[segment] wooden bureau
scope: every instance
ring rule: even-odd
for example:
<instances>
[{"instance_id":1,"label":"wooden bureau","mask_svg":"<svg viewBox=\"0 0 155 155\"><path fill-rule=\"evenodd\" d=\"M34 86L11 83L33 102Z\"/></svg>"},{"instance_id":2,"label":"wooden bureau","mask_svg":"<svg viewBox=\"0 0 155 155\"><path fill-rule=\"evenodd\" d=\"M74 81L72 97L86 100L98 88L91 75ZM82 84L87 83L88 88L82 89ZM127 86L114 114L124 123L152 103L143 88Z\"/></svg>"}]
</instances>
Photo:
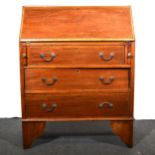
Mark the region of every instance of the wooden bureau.
<instances>
[{"instance_id":1,"label":"wooden bureau","mask_svg":"<svg viewBox=\"0 0 155 155\"><path fill-rule=\"evenodd\" d=\"M23 145L25 149L31 147L33 140L37 138L43 132L46 121L71 121L106 120L111 121L111 125L113 132L119 136L130 148L133 144L133 111L134 89L134 55L135 43L131 13L131 8L128 6L103 6L98 7L23 7L23 12L20 37L20 64L21 86L22 112L23 138Z\"/></svg>"}]
</instances>

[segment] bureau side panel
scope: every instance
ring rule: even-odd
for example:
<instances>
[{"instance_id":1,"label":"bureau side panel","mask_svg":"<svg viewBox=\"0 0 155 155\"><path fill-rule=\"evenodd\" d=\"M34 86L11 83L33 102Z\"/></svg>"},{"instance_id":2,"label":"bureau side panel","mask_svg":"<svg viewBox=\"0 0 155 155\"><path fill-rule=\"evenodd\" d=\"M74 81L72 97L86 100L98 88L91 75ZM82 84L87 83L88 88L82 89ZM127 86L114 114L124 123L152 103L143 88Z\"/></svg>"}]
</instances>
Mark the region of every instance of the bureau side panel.
<instances>
[{"instance_id":1,"label":"bureau side panel","mask_svg":"<svg viewBox=\"0 0 155 155\"><path fill-rule=\"evenodd\" d=\"M131 42L129 45L129 51L131 51L132 55L131 61L131 65L130 80L130 86L131 90L130 97L130 113L132 117L134 114L134 84L135 70L135 42Z\"/></svg>"},{"instance_id":2,"label":"bureau side panel","mask_svg":"<svg viewBox=\"0 0 155 155\"><path fill-rule=\"evenodd\" d=\"M25 93L25 83L24 85L25 81L24 68L24 67L26 64L26 53L27 51L26 44L23 43L19 43L19 47L20 57L20 79L21 93L21 100L22 114L22 118L26 117L25 116L24 99Z\"/></svg>"}]
</instances>

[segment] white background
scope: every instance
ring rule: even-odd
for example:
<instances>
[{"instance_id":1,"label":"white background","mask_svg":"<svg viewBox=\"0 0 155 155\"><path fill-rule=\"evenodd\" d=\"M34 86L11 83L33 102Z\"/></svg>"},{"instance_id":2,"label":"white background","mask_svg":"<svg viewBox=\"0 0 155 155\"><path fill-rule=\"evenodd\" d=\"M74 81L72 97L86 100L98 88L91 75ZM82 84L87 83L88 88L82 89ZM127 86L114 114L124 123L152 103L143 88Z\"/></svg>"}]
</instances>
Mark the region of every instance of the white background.
<instances>
[{"instance_id":1,"label":"white background","mask_svg":"<svg viewBox=\"0 0 155 155\"><path fill-rule=\"evenodd\" d=\"M132 7L134 20L136 39L136 68L135 91L135 119L155 119L155 56L155 10L153 0L25 0L4 0L0 5L0 117L21 117L20 91L19 63L19 52L18 47L19 35L21 16L22 6L25 5L82 5L131 5Z\"/></svg>"}]
</instances>

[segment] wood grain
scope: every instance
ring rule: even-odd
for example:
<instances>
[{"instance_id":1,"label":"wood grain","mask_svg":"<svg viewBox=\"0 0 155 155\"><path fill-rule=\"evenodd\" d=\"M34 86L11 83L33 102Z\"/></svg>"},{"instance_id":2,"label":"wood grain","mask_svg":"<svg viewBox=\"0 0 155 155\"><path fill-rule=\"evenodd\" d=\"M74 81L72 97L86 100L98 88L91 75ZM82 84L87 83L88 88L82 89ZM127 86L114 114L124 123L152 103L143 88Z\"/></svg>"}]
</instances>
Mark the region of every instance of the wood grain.
<instances>
[{"instance_id":1,"label":"wood grain","mask_svg":"<svg viewBox=\"0 0 155 155\"><path fill-rule=\"evenodd\" d=\"M47 122L52 122L50 123L55 122L71 122L75 121L73 122L88 121L109 121L107 120L111 121L115 120L114 121L118 120L116 121L123 120L134 120L134 118L132 117L121 117L123 116L119 117L106 117L100 116L102 117L93 117L77 118L72 118L70 117L66 118L68 117L62 118L38 118L40 117L32 118L26 118L22 119L22 122L44 122L42 121Z\"/></svg>"},{"instance_id":2,"label":"wood grain","mask_svg":"<svg viewBox=\"0 0 155 155\"><path fill-rule=\"evenodd\" d=\"M25 108L26 112L26 117L29 118L59 118L84 118L95 117L93 118L102 117L125 117L129 116L129 94L127 93L108 93L92 92L90 93L80 93L60 94L56 93L48 94L26 94L26 104ZM53 104L57 104L57 108L52 111L48 111L46 110L52 107ZM100 108L99 105L104 103L105 102L109 102L102 107L104 108ZM47 109L46 108L42 108L42 104L47 104ZM110 107L109 108L109 104L110 103L114 106Z\"/></svg>"},{"instance_id":3,"label":"wood grain","mask_svg":"<svg viewBox=\"0 0 155 155\"><path fill-rule=\"evenodd\" d=\"M24 67L27 62L27 61L24 57L23 59L23 54L26 53L27 53L27 49L26 44L22 43L20 43L19 46L19 56L20 62L19 60L20 64L20 84L21 98L21 103L22 115L23 119L25 115L25 110L24 105L25 105L24 101L25 103L25 97L24 99L25 95L25 72Z\"/></svg>"},{"instance_id":4,"label":"wood grain","mask_svg":"<svg viewBox=\"0 0 155 155\"><path fill-rule=\"evenodd\" d=\"M25 149L30 148L34 140L42 134L44 130L45 126L45 122L22 122L23 132L23 148Z\"/></svg>"},{"instance_id":5,"label":"wood grain","mask_svg":"<svg viewBox=\"0 0 155 155\"><path fill-rule=\"evenodd\" d=\"M119 136L124 143L129 147L132 147L133 145L133 120L115 120L111 121L111 126L114 133Z\"/></svg>"},{"instance_id":6,"label":"wood grain","mask_svg":"<svg viewBox=\"0 0 155 155\"><path fill-rule=\"evenodd\" d=\"M131 65L130 76L130 87L132 91L131 90L130 97L130 106L131 104L130 109L130 114L133 115L134 115L134 85L135 71L135 42L131 42L129 45L129 51L133 52L132 53Z\"/></svg>"},{"instance_id":7,"label":"wood grain","mask_svg":"<svg viewBox=\"0 0 155 155\"><path fill-rule=\"evenodd\" d=\"M98 65L99 66L103 66L106 64L125 64L125 57L124 46L90 46L92 45L87 46L83 45L77 46L78 45L71 43L73 44L66 45L68 44L62 45L57 44L55 45L40 45L40 46L35 44L35 45L32 44L28 49L28 65L32 65L35 66L37 65L42 66L40 65L53 66L55 67L60 66L74 66L78 67L83 66L87 67L89 65L94 66ZM41 58L39 54L44 54L46 58ZM55 54L57 56L56 57L52 59L51 54ZM115 54L114 55L111 59L111 54ZM100 54L103 54L103 57L100 57ZM47 61L48 59L50 60L51 58L51 61Z\"/></svg>"},{"instance_id":8,"label":"wood grain","mask_svg":"<svg viewBox=\"0 0 155 155\"><path fill-rule=\"evenodd\" d=\"M133 25L131 14L131 8L128 6L108 6L82 7L78 6L74 7L48 7L32 7L23 7L22 19L20 37L20 65L21 87L22 114L23 134L23 148L30 148L33 142L43 131L47 121L83 121L106 120L110 120L113 132L117 135L130 147L133 145L134 95L134 76L135 54L135 43ZM99 56L101 52L106 60L114 52L114 57L108 61L104 60ZM51 53L57 55L50 62L45 61L51 57ZM52 79L55 76L57 79L53 84ZM51 108L52 104L57 104L56 108ZM44 58L40 58L40 54L45 54ZM110 80L111 76L115 77L114 80ZM110 82L106 85L104 82ZM112 108L108 105L112 104ZM102 104L106 102L103 107ZM47 106L42 107L43 104ZM100 78L102 76L104 80Z\"/></svg>"},{"instance_id":9,"label":"wood grain","mask_svg":"<svg viewBox=\"0 0 155 155\"><path fill-rule=\"evenodd\" d=\"M79 41L83 39L89 40L101 39L100 41L106 39L111 39L115 40L126 39L130 40L134 38L132 30L132 22L130 12L130 7L120 7L122 6L116 7L107 6L97 7L80 7L75 7L24 7L24 12L22 28L20 39L22 40L26 39L31 41L35 40L40 39L40 41L44 40L52 39L52 41L57 40L63 40L67 39L68 41L71 40Z\"/></svg>"},{"instance_id":10,"label":"wood grain","mask_svg":"<svg viewBox=\"0 0 155 155\"><path fill-rule=\"evenodd\" d=\"M56 90L54 91L61 90L75 90L94 89L101 90L103 89L124 90L128 91L128 84L129 86L128 79L129 73L127 69L123 69L119 70L115 69L69 69L65 70L61 69L26 69L25 72L25 77L26 79L25 84L25 88L28 93L29 89L30 91L41 90L46 92L52 90L50 91ZM105 84L99 80L100 76L105 78L104 82L108 82L111 76L115 77L115 79L109 84ZM49 86L50 85L46 85L54 80L52 80L53 76L57 78L57 80L54 84ZM42 78L46 78L47 80L46 82L42 82Z\"/></svg>"}]
</instances>

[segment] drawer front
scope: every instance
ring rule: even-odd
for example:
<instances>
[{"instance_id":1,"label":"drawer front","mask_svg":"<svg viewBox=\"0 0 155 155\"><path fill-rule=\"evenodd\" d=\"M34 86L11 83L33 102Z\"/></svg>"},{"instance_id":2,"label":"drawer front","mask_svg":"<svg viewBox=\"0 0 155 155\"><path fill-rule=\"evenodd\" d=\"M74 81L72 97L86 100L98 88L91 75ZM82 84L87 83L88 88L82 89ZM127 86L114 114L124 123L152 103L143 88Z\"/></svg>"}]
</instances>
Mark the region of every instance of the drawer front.
<instances>
[{"instance_id":1,"label":"drawer front","mask_svg":"<svg viewBox=\"0 0 155 155\"><path fill-rule=\"evenodd\" d=\"M25 96L26 102L25 107L26 117L33 118L75 118L96 117L104 117L129 116L129 104L128 100L129 96L128 93L106 93L96 92L92 92L90 93L79 94L74 93L70 93L65 95L61 94L51 93L53 94L26 94L26 98Z\"/></svg>"},{"instance_id":2,"label":"drawer front","mask_svg":"<svg viewBox=\"0 0 155 155\"><path fill-rule=\"evenodd\" d=\"M72 90L77 90L92 89L92 90L96 89L101 90L101 89L112 90L124 90L128 91L128 69L77 69L28 69L28 67L25 71L25 87L26 91L33 91L37 90L44 91L67 90L71 91Z\"/></svg>"},{"instance_id":3,"label":"drawer front","mask_svg":"<svg viewBox=\"0 0 155 155\"><path fill-rule=\"evenodd\" d=\"M93 46L89 45L85 46L76 45L72 46L62 45L63 46L55 45L44 45L46 46L40 45L30 45L28 49L28 65L39 65L68 66L78 66L89 65L93 66L107 64L124 64L125 62L125 57L124 46L103 46L99 45L97 46Z\"/></svg>"}]
</instances>

